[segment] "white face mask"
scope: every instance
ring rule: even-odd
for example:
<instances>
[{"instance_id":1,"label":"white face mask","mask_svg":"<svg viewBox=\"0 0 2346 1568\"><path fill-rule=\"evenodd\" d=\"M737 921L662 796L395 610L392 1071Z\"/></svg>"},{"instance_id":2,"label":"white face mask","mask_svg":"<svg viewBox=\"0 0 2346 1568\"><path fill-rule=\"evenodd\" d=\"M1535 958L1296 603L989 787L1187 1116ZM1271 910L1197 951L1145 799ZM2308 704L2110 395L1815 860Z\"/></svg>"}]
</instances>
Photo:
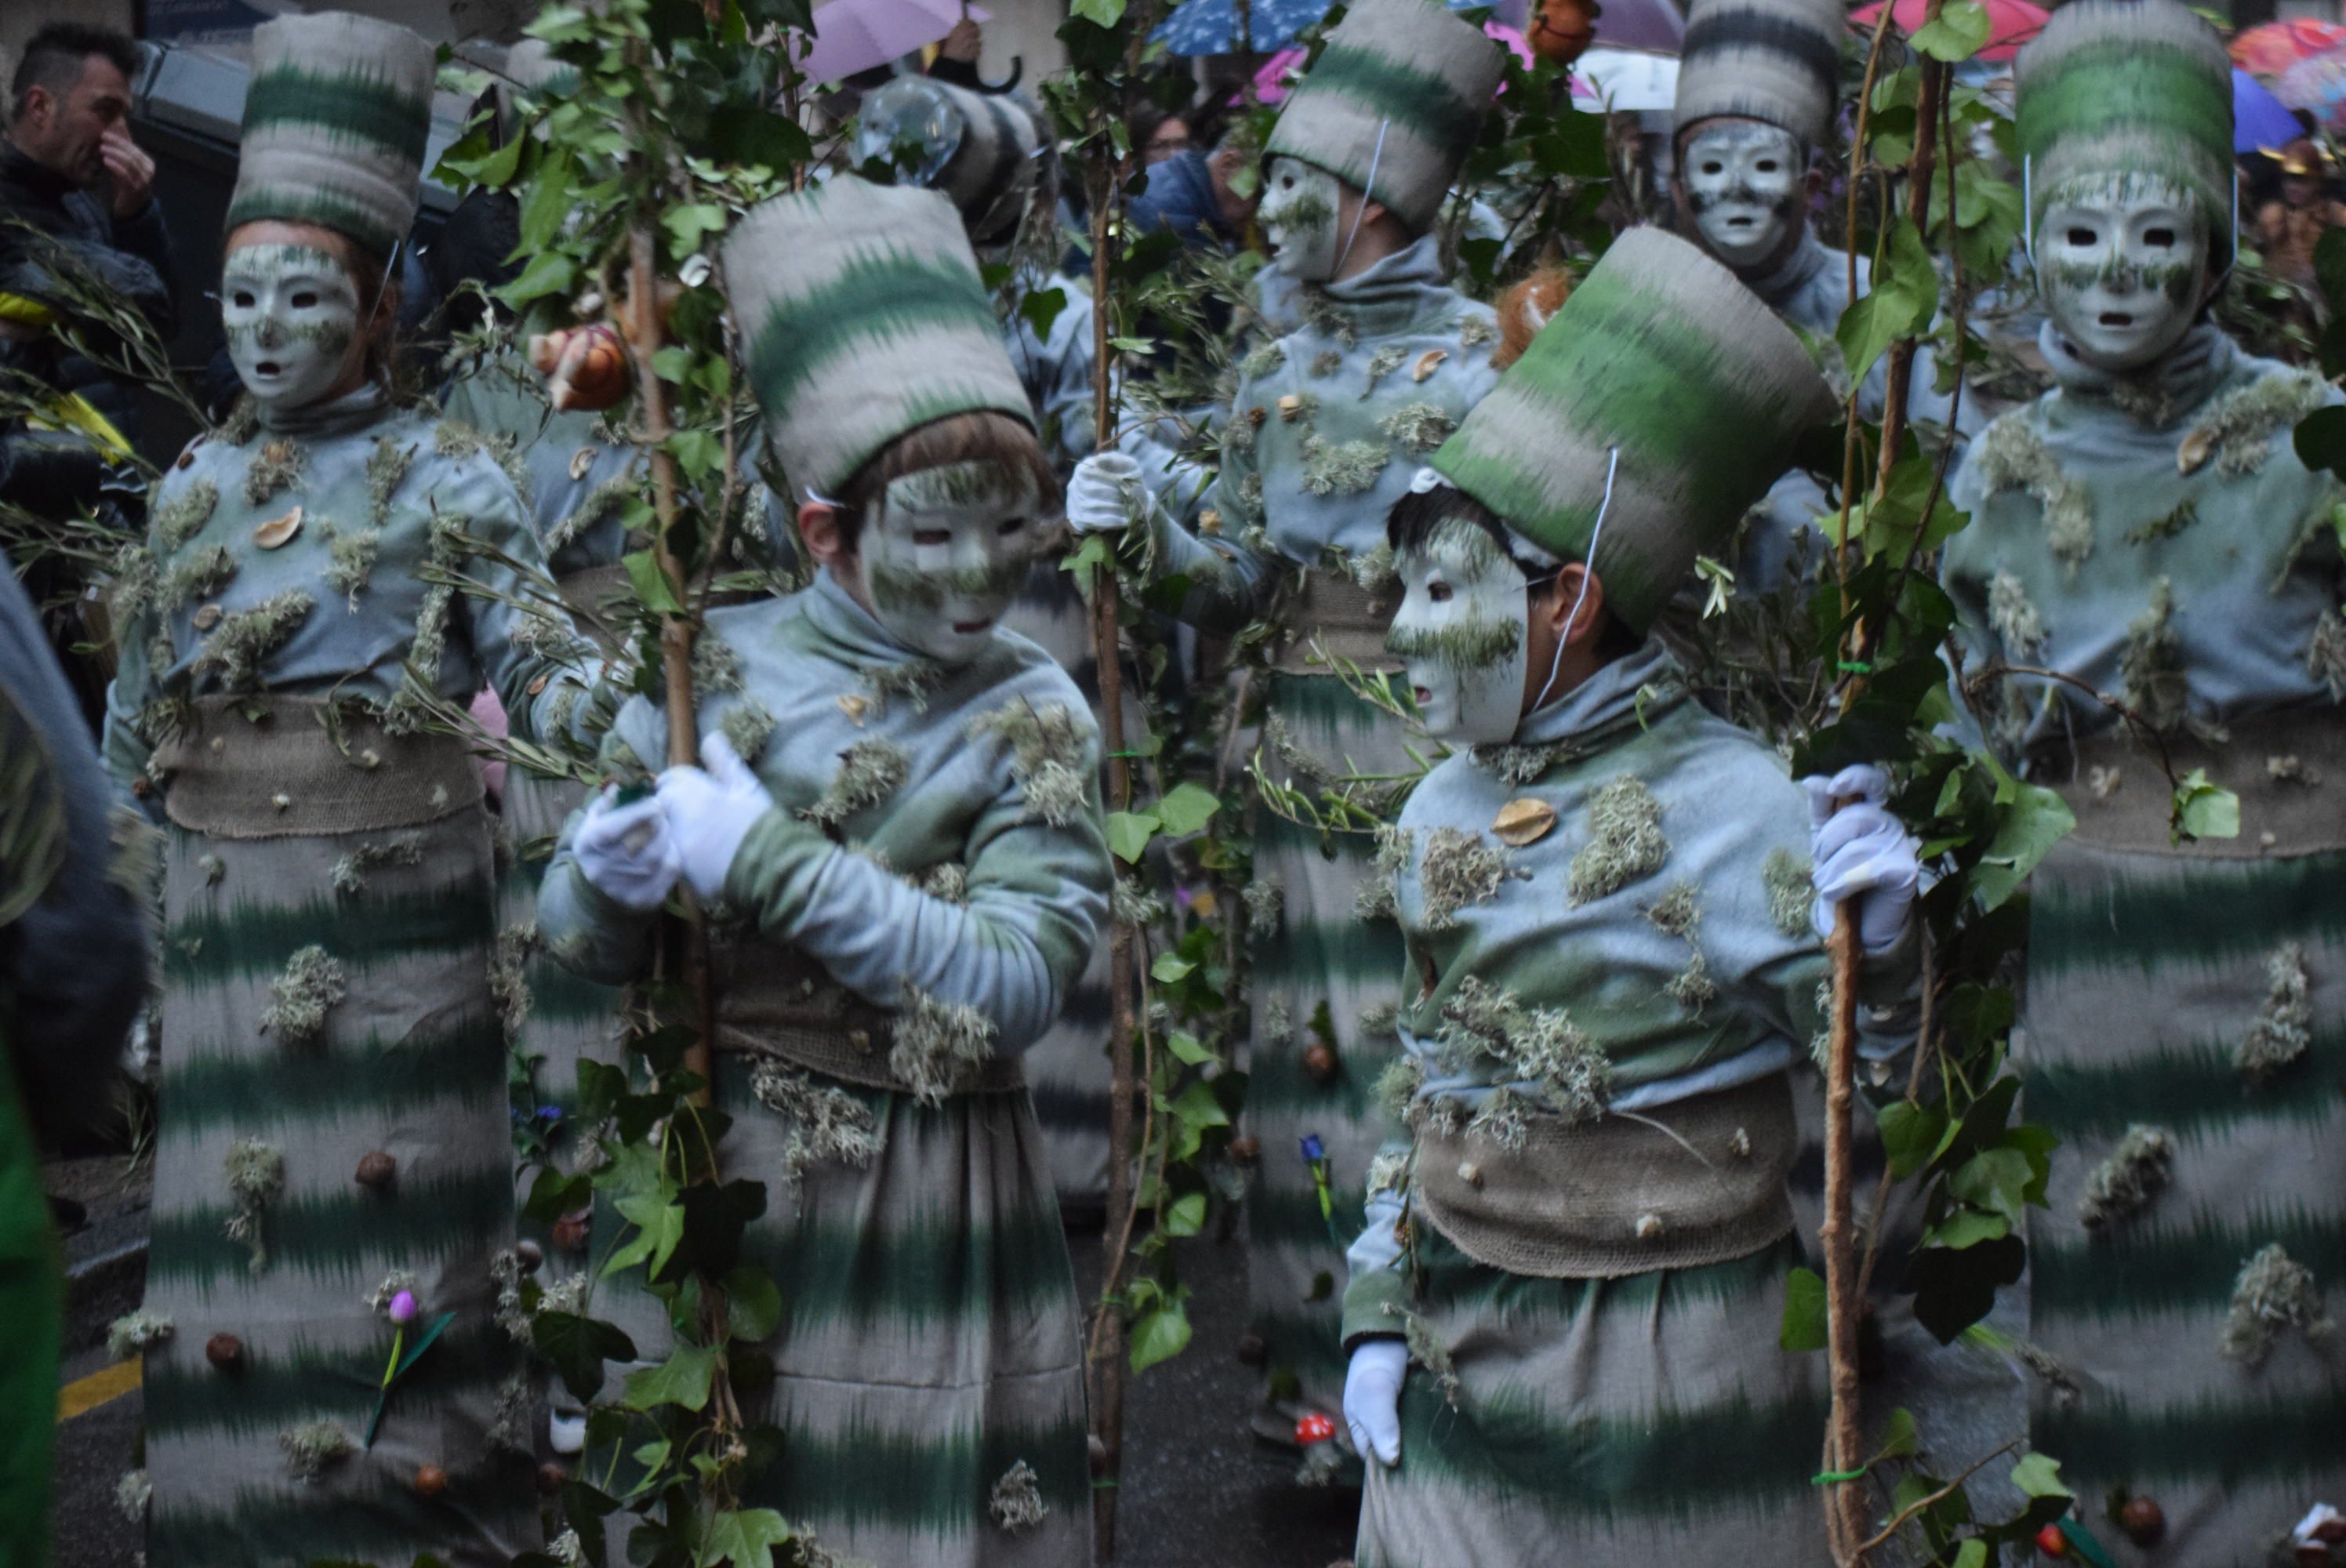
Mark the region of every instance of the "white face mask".
<instances>
[{"instance_id":1,"label":"white face mask","mask_svg":"<svg viewBox=\"0 0 2346 1568\"><path fill-rule=\"evenodd\" d=\"M258 403L270 408L297 409L319 401L342 379L361 326L358 288L347 269L332 255L309 247L274 243L240 246L226 257L221 290L223 327L229 353L240 380Z\"/></svg>"},{"instance_id":2,"label":"white face mask","mask_svg":"<svg viewBox=\"0 0 2346 1568\"><path fill-rule=\"evenodd\" d=\"M2197 318L2207 275L2210 236L2200 210L2179 186L2154 177L2118 175L2089 182L2074 182L2049 204L2037 231L2035 256L2039 290L2055 329L2086 363L2105 372L2131 371L2158 358L2182 339Z\"/></svg>"},{"instance_id":3,"label":"white face mask","mask_svg":"<svg viewBox=\"0 0 2346 1568\"><path fill-rule=\"evenodd\" d=\"M1481 529L1462 520L1440 524L1424 545L1403 553L1397 564L1405 596L1387 634L1386 649L1402 659L1422 725L1430 736L1454 746L1503 743L1514 736L1520 719L1528 659L1528 577Z\"/></svg>"},{"instance_id":4,"label":"white face mask","mask_svg":"<svg viewBox=\"0 0 2346 1568\"><path fill-rule=\"evenodd\" d=\"M1332 278L1340 263L1344 242L1338 222L1342 187L1336 176L1290 157L1280 156L1271 159L1257 216L1275 257L1289 276L1300 281L1323 282Z\"/></svg>"},{"instance_id":5,"label":"white face mask","mask_svg":"<svg viewBox=\"0 0 2346 1568\"><path fill-rule=\"evenodd\" d=\"M858 569L875 617L896 641L946 666L966 664L989 645L994 626L1025 585L1043 534L1035 515L1040 499L1024 476L1012 481L996 463L968 462L926 470L893 481L863 528L858 548Z\"/></svg>"},{"instance_id":6,"label":"white face mask","mask_svg":"<svg viewBox=\"0 0 2346 1568\"><path fill-rule=\"evenodd\" d=\"M1806 167L1797 137L1778 127L1751 121L1722 120L1700 126L1686 141L1680 173L1693 219L1706 247L1731 270L1750 270L1772 260L1801 223Z\"/></svg>"}]
</instances>

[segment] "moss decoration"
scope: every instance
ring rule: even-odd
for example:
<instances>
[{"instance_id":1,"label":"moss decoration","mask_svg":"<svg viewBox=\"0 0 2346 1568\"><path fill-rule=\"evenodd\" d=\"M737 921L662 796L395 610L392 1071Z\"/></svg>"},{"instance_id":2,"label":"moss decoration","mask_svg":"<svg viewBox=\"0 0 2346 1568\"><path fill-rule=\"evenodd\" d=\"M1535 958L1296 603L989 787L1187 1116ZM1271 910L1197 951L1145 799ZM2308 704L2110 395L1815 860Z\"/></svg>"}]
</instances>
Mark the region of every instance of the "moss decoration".
<instances>
[{"instance_id":1,"label":"moss decoration","mask_svg":"<svg viewBox=\"0 0 2346 1568\"><path fill-rule=\"evenodd\" d=\"M2266 959L2269 991L2251 1026L2235 1049L2235 1067L2251 1085L2262 1086L2304 1057L2311 1047L2310 978L2302 944L2292 942L2284 944Z\"/></svg>"},{"instance_id":2,"label":"moss decoration","mask_svg":"<svg viewBox=\"0 0 2346 1568\"><path fill-rule=\"evenodd\" d=\"M1988 495L2018 489L2035 498L2042 507L2047 548L2072 575L2094 550L2094 518L2089 493L2065 475L2053 455L2027 423L2025 409L2004 415L1990 423L1972 445L1968 461L1975 464Z\"/></svg>"},{"instance_id":3,"label":"moss decoration","mask_svg":"<svg viewBox=\"0 0 2346 1568\"><path fill-rule=\"evenodd\" d=\"M1578 906L1606 896L1658 871L1668 858L1668 845L1660 827L1662 807L1645 784L1634 776L1622 775L1595 792L1588 808L1590 842L1573 857L1566 883L1571 904Z\"/></svg>"},{"instance_id":4,"label":"moss decoration","mask_svg":"<svg viewBox=\"0 0 2346 1568\"><path fill-rule=\"evenodd\" d=\"M994 1024L971 1005L944 1002L908 983L905 989L905 1005L896 1017L889 1062L892 1074L907 1085L920 1102L932 1107L940 1106L966 1071L993 1057Z\"/></svg>"},{"instance_id":5,"label":"moss decoration","mask_svg":"<svg viewBox=\"0 0 2346 1568\"><path fill-rule=\"evenodd\" d=\"M1052 827L1061 827L1074 819L1087 804L1086 776L1076 765L1091 752L1089 729L1066 704L1048 704L1039 708L1021 697L973 720L967 732L973 738L994 738L1006 742L1011 749L1011 772L1023 792L1026 808Z\"/></svg>"},{"instance_id":6,"label":"moss decoration","mask_svg":"<svg viewBox=\"0 0 2346 1568\"><path fill-rule=\"evenodd\" d=\"M841 764L832 779L815 802L799 812L804 820L828 829L837 829L856 813L876 807L892 798L909 775L910 761L903 748L891 741L876 738L853 743L842 754Z\"/></svg>"},{"instance_id":7,"label":"moss decoration","mask_svg":"<svg viewBox=\"0 0 2346 1568\"><path fill-rule=\"evenodd\" d=\"M795 1186L808 1167L818 1163L836 1163L855 1169L867 1168L884 1145L872 1108L865 1101L843 1088L816 1083L809 1074L761 1055L753 1065L750 1088L760 1104L792 1124L782 1154L782 1176L785 1186Z\"/></svg>"},{"instance_id":8,"label":"moss decoration","mask_svg":"<svg viewBox=\"0 0 2346 1568\"><path fill-rule=\"evenodd\" d=\"M1423 928L1430 932L1455 927L1457 913L1468 906L1494 901L1511 874L1504 847L1484 843L1481 834L1442 826L1429 834L1419 871Z\"/></svg>"},{"instance_id":9,"label":"moss decoration","mask_svg":"<svg viewBox=\"0 0 2346 1568\"><path fill-rule=\"evenodd\" d=\"M2223 1356L2255 1369L2264 1363L2284 1331L2293 1327L2310 1339L2324 1339L2332 1332L2332 1322L2323 1314L2320 1290L2311 1270L2291 1258L2280 1244L2271 1242L2249 1259L2239 1274L2218 1349Z\"/></svg>"},{"instance_id":10,"label":"moss decoration","mask_svg":"<svg viewBox=\"0 0 2346 1568\"><path fill-rule=\"evenodd\" d=\"M168 500L157 506L149 522L156 552L166 556L177 553L199 533L216 511L219 494L218 486L209 481L198 479L187 484Z\"/></svg>"},{"instance_id":11,"label":"moss decoration","mask_svg":"<svg viewBox=\"0 0 2346 1568\"><path fill-rule=\"evenodd\" d=\"M229 1147L224 1161L225 1183L236 1210L223 1226L226 1237L248 1247L250 1271L258 1274L267 1267L267 1252L260 1222L267 1208L281 1194L286 1177L283 1150L267 1141L250 1137L239 1139Z\"/></svg>"},{"instance_id":12,"label":"moss decoration","mask_svg":"<svg viewBox=\"0 0 2346 1568\"><path fill-rule=\"evenodd\" d=\"M1514 992L1490 986L1478 976L1469 975L1443 1009L1436 1040L1447 1058L1462 1064L1479 1056L1497 1060L1515 1078L1536 1084L1548 1108L1572 1124L1588 1120L1603 1113L1609 1096L1610 1063L1601 1049L1559 1009L1526 1007Z\"/></svg>"},{"instance_id":13,"label":"moss decoration","mask_svg":"<svg viewBox=\"0 0 2346 1568\"><path fill-rule=\"evenodd\" d=\"M2144 1125L2131 1125L2116 1148L2092 1172L2078 1202L2079 1221L2089 1230L2100 1230L2120 1224L2145 1210L2169 1184L2174 1150L2173 1139L2162 1129Z\"/></svg>"},{"instance_id":14,"label":"moss decoration","mask_svg":"<svg viewBox=\"0 0 2346 1568\"><path fill-rule=\"evenodd\" d=\"M1039 1478L1024 1459L1019 1460L996 1481L989 1500L988 1512L997 1526L1010 1534L1039 1525L1048 1515L1050 1508L1039 1491Z\"/></svg>"},{"instance_id":15,"label":"moss decoration","mask_svg":"<svg viewBox=\"0 0 2346 1568\"><path fill-rule=\"evenodd\" d=\"M251 608L224 616L201 644L190 667L198 678L211 677L228 691L245 691L258 687L266 657L289 640L316 606L316 600L308 591L295 588L275 595Z\"/></svg>"},{"instance_id":16,"label":"moss decoration","mask_svg":"<svg viewBox=\"0 0 2346 1568\"><path fill-rule=\"evenodd\" d=\"M260 1032L273 1034L281 1044L298 1046L313 1043L322 1033L328 1014L348 993L344 968L321 945L311 944L295 951L280 978L270 984L273 1003L260 1014Z\"/></svg>"}]
</instances>

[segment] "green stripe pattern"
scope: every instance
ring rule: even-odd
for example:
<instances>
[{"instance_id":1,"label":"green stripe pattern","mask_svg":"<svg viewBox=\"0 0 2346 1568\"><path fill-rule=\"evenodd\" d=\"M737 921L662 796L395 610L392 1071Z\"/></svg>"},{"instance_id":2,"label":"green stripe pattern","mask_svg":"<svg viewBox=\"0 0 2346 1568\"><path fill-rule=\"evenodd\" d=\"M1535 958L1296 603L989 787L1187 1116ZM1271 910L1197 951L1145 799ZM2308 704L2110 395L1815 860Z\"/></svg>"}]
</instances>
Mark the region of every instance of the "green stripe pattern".
<instances>
[{"instance_id":1,"label":"green stripe pattern","mask_svg":"<svg viewBox=\"0 0 2346 1568\"><path fill-rule=\"evenodd\" d=\"M1033 424L1032 408L1007 353L959 216L944 194L909 187L883 188L847 176L763 203L742 219L725 244L727 286L738 317L750 330L750 374L777 456L794 486L834 495L870 458L918 426L966 411L992 410Z\"/></svg>"},{"instance_id":2,"label":"green stripe pattern","mask_svg":"<svg viewBox=\"0 0 2346 1568\"><path fill-rule=\"evenodd\" d=\"M2231 227L2234 110L2231 64L2215 31L2178 0L2077 0L2058 9L2037 39L2021 51L2015 67L2018 149L2031 161L2032 229L2050 207L2082 180L2141 174L2178 182L2191 193L2215 236L2229 236Z\"/></svg>"},{"instance_id":3,"label":"green stripe pattern","mask_svg":"<svg viewBox=\"0 0 2346 1568\"><path fill-rule=\"evenodd\" d=\"M1372 1464L1356 1558L1363 1568L1425 1568L1466 1562L1483 1568L1645 1568L1655 1562L1802 1563L1826 1561L1820 1511L1809 1483L1825 1416L1816 1358L1787 1356L1775 1343L1784 1276L1800 1257L1793 1238L1730 1263L1606 1280L1521 1278L1474 1262L1423 1221L1415 1227L1422 1281L1412 1308L1452 1358L1457 1385L1447 1397L1430 1369L1413 1365L1401 1404L1402 1461L1396 1470Z\"/></svg>"},{"instance_id":4,"label":"green stripe pattern","mask_svg":"<svg viewBox=\"0 0 2346 1568\"><path fill-rule=\"evenodd\" d=\"M746 1420L775 1422L787 1433L784 1455L749 1488L744 1503L775 1508L812 1529L832 1553L901 1568L1042 1568L1089 1561L1090 1497L1079 1308L1039 1133L1024 1091L955 1096L936 1108L884 1090L845 1088L871 1109L883 1146L863 1169L829 1159L807 1166L794 1186L784 1169L792 1122L754 1097L750 1058L725 1054L716 1063L716 1101L737 1118L727 1141L729 1168L767 1184L767 1213L745 1233L745 1253L776 1278L786 1310L769 1349L775 1358L775 1382L747 1401ZM601 1286L597 1297L647 1349L665 1338L635 1270ZM999 1485L1024 1461L1045 1512L1039 1522L1006 1528L991 1512Z\"/></svg>"},{"instance_id":5,"label":"green stripe pattern","mask_svg":"<svg viewBox=\"0 0 2346 1568\"><path fill-rule=\"evenodd\" d=\"M1250 1325L1269 1346L1270 1371L1297 1380L1301 1407L1335 1414L1341 1410L1343 1359L1340 1340L1345 1247L1361 1228L1365 1175L1378 1150L1403 1134L1376 1105L1372 1085L1399 1051L1397 1035L1362 1027L1363 1012L1397 1003L1405 963L1399 927L1390 920L1364 921L1355 914L1355 898L1374 876L1371 840L1359 834L1326 840L1258 808L1254 876L1280 888L1280 918L1268 929L1250 928L1251 1031L1246 1128L1260 1144L1260 1162L1248 1207ZM1316 764L1341 772L1346 760L1363 773L1406 771L1408 737L1401 726L1354 697L1334 677L1272 674L1267 710ZM1305 1054L1319 1036L1313 1019L1324 1005L1336 1054L1336 1074L1326 1081L1306 1069ZM1306 1135L1320 1138L1327 1156L1333 1218L1322 1217L1314 1176L1300 1155ZM1286 766L1267 750L1265 767L1278 777Z\"/></svg>"},{"instance_id":6,"label":"green stripe pattern","mask_svg":"<svg viewBox=\"0 0 2346 1568\"><path fill-rule=\"evenodd\" d=\"M2260 1361L2220 1353L2242 1269L2251 1257L2276 1244L2313 1277L2311 1306L2334 1319L2346 1312L2346 937L2336 906L2346 854L2322 853L2258 861L2134 853L2064 842L2037 871L2032 913L2025 1112L2057 1134L2046 1212L2031 1217L2030 1334L2074 1386L2035 1389L2035 1444L2063 1460L2065 1479L2084 1497L2127 1486L2157 1498L2169 1521L2168 1539L2142 1563L2249 1568L2313 1499L2346 1492L2346 1347L2283 1325ZM2085 1186L2134 1125L2159 1128L2170 1141L2168 1183L2147 1206L2088 1231L2077 1216ZM2301 955L2309 1041L2304 1055L2262 1082L2243 1076L2232 1059L2273 996L2273 957L2286 949Z\"/></svg>"},{"instance_id":7,"label":"green stripe pattern","mask_svg":"<svg viewBox=\"0 0 2346 1568\"><path fill-rule=\"evenodd\" d=\"M417 829L419 862L373 865L355 891L332 890L333 866L380 832L233 841L168 830L156 1195L145 1306L174 1320L175 1335L146 1352L147 1462L154 1488L148 1561L172 1568L336 1558L405 1563L424 1553L484 1568L536 1543L528 1390L520 1348L495 1323L491 1257L512 1244L514 1209L504 1054L488 986L492 857L484 816L475 807ZM456 1317L393 1398L376 1442L304 1481L290 1472L280 1434L320 1420L362 1438L393 1333L368 1298L393 1270L406 1273L424 1314ZM333 962L340 981L311 1038L260 1028L297 952L314 946ZM256 1141L282 1161L282 1184L248 1216L265 1257L228 1231L245 1207L227 1180L228 1152ZM396 1160L395 1178L376 1187L354 1180L361 1160L379 1151ZM207 1341L225 1333L241 1344L241 1364L224 1370L207 1357ZM448 1472L447 1491L426 1499L413 1485L425 1463Z\"/></svg>"},{"instance_id":8,"label":"green stripe pattern","mask_svg":"<svg viewBox=\"0 0 2346 1568\"><path fill-rule=\"evenodd\" d=\"M238 183L227 218L228 229L261 219L318 224L342 233L377 257L387 256L413 223L429 129L436 64L431 45L405 26L343 13L278 17L254 32L253 73L244 106Z\"/></svg>"},{"instance_id":9,"label":"green stripe pattern","mask_svg":"<svg viewBox=\"0 0 2346 1568\"><path fill-rule=\"evenodd\" d=\"M1641 634L1692 569L1698 554L1719 552L1748 508L1787 467L1793 438L1831 413L1831 393L1797 336L1728 270L1691 244L1649 227L1626 232L1558 311L1556 317L1432 459L1433 467L1544 547L1574 560L1594 559L1611 610Z\"/></svg>"},{"instance_id":10,"label":"green stripe pattern","mask_svg":"<svg viewBox=\"0 0 2346 1568\"><path fill-rule=\"evenodd\" d=\"M1268 157L1290 156L1327 170L1385 205L1418 231L1429 228L1477 138L1482 121L1504 73L1504 55L1478 26L1428 0L1363 0L1331 31L1321 56L1291 95L1264 149Z\"/></svg>"}]
</instances>

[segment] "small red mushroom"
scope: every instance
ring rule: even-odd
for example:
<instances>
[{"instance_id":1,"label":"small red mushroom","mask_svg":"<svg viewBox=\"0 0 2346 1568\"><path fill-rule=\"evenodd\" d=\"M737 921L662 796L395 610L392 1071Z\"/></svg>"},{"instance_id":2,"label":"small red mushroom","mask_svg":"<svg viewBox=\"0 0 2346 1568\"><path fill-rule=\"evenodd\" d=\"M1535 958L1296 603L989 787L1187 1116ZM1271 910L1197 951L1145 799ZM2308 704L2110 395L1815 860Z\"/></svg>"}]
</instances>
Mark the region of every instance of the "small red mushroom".
<instances>
[{"instance_id":1,"label":"small red mushroom","mask_svg":"<svg viewBox=\"0 0 2346 1568\"><path fill-rule=\"evenodd\" d=\"M1314 1411L1299 1418L1295 1424L1295 1436L1299 1444L1307 1446L1331 1439L1335 1433L1335 1424L1332 1419L1324 1413Z\"/></svg>"}]
</instances>

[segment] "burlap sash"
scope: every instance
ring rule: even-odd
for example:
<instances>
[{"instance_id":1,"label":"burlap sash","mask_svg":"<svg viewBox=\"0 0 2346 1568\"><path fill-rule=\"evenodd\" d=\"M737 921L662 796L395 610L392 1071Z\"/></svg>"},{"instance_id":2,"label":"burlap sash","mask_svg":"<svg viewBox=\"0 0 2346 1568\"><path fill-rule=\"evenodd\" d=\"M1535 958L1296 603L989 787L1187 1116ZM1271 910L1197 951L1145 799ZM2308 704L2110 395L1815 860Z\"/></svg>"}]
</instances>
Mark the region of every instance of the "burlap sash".
<instances>
[{"instance_id":1,"label":"burlap sash","mask_svg":"<svg viewBox=\"0 0 2346 1568\"><path fill-rule=\"evenodd\" d=\"M1347 574L1311 568L1280 613L1282 629L1272 641L1272 667L1288 674L1331 674L1329 664L1310 662L1316 647L1328 655L1347 659L1367 673L1399 672L1402 663L1385 652L1383 640L1402 596L1398 585L1372 596Z\"/></svg>"},{"instance_id":2,"label":"burlap sash","mask_svg":"<svg viewBox=\"0 0 2346 1568\"><path fill-rule=\"evenodd\" d=\"M485 795L479 763L457 738L434 734L388 735L376 721L343 708L333 729L327 728L327 702L301 697L210 697L196 698L192 720L154 751L164 779L166 813L179 827L218 838L250 840L381 830L422 825L480 805Z\"/></svg>"},{"instance_id":3,"label":"burlap sash","mask_svg":"<svg viewBox=\"0 0 2346 1568\"><path fill-rule=\"evenodd\" d=\"M2324 707L2266 715L2231 724L2220 746L2183 736L2168 740L2168 761L2177 778L2204 768L2210 782L2234 792L2240 801L2240 833L2231 840L2205 839L2178 846L2169 842L2170 790L2155 754L2121 728L2039 755L2034 773L2060 793L2076 817L2076 841L2098 848L2198 859L2282 858L2346 849L2346 713Z\"/></svg>"},{"instance_id":4,"label":"burlap sash","mask_svg":"<svg viewBox=\"0 0 2346 1568\"><path fill-rule=\"evenodd\" d=\"M864 1002L801 954L761 943L717 944L711 955L717 987L715 1050L768 1055L843 1082L911 1094L915 1087L890 1067L895 1015ZM1019 1058L994 1056L964 1071L948 1091L954 1095L1021 1089L1025 1083Z\"/></svg>"},{"instance_id":5,"label":"burlap sash","mask_svg":"<svg viewBox=\"0 0 2346 1568\"><path fill-rule=\"evenodd\" d=\"M1754 1083L1637 1113L1645 1121L1616 1115L1573 1126L1554 1116L1535 1116L1525 1149L1511 1154L1480 1136L1441 1133L1430 1124L1420 1131L1413 1182L1422 1208L1441 1234L1478 1262L1521 1276L1566 1278L1607 1278L1724 1262L1759 1251L1790 1232L1794 1221L1785 1183L1797 1145L1790 1078L1779 1072Z\"/></svg>"}]
</instances>

